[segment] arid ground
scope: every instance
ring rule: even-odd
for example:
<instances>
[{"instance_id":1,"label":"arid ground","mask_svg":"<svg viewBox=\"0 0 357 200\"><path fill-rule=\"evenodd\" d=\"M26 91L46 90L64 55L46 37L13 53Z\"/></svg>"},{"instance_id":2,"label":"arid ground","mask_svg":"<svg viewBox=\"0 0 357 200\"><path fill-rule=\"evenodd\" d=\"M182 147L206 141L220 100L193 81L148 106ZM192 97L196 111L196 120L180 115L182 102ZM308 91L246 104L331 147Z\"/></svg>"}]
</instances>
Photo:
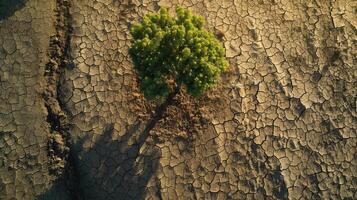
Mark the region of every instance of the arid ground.
<instances>
[{"instance_id":1,"label":"arid ground","mask_svg":"<svg viewBox=\"0 0 357 200\"><path fill-rule=\"evenodd\" d=\"M357 199L357 2L353 0L94 0L0 0L0 199L86 200L197 199ZM128 30L131 22L140 20L146 13L158 10L161 6L168 7L173 11L176 5L188 7L195 13L204 16L207 22L206 27L215 33L225 46L230 66L216 86L197 99L191 97L183 90L149 134L145 134L144 130L158 102L148 102L138 90L138 80L127 52L132 40Z\"/></svg>"}]
</instances>

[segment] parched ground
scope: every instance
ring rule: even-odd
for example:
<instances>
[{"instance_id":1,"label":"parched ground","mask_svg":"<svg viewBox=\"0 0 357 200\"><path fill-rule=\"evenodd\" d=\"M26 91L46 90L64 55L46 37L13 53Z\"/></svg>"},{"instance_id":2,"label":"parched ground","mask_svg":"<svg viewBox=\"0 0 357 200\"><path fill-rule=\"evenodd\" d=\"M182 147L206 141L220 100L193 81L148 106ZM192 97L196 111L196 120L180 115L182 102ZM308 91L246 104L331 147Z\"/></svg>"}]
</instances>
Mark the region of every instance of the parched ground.
<instances>
[{"instance_id":1,"label":"parched ground","mask_svg":"<svg viewBox=\"0 0 357 200\"><path fill-rule=\"evenodd\" d=\"M357 44L357 2L350 0L319 1L257 0L182 1L108 0L17 0L10 5L0 1L0 199L237 199L357 199ZM142 133L157 102L147 102L138 92L137 81L128 53L130 41L127 25L161 6L173 9L179 4L206 18L207 28L216 33L224 45L231 69L223 75L219 84L199 99L193 99L182 92L148 136Z\"/></svg>"}]
</instances>

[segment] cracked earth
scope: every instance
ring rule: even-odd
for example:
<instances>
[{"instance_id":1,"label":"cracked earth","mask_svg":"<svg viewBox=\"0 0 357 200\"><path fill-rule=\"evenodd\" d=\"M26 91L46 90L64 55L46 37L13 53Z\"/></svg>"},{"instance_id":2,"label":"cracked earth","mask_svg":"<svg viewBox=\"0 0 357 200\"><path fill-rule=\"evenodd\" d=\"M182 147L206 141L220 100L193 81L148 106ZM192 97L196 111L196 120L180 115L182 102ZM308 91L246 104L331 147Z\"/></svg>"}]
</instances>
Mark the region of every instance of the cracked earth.
<instances>
[{"instance_id":1,"label":"cracked earth","mask_svg":"<svg viewBox=\"0 0 357 200\"><path fill-rule=\"evenodd\" d=\"M0 199L47 199L51 200L82 199L310 199L357 199L357 33L357 2L350 0L302 0L298 1L280 0L159 0L15 0L11 3L0 2ZM179 4L206 18L207 28L215 33L225 46L230 65L217 86L198 99L194 99L183 92L179 94L150 134L145 134L145 128L155 108L156 102L147 102L138 90L137 79L128 54L131 38L127 27L130 23L138 20L148 12L156 11L162 6L173 9Z\"/></svg>"}]
</instances>

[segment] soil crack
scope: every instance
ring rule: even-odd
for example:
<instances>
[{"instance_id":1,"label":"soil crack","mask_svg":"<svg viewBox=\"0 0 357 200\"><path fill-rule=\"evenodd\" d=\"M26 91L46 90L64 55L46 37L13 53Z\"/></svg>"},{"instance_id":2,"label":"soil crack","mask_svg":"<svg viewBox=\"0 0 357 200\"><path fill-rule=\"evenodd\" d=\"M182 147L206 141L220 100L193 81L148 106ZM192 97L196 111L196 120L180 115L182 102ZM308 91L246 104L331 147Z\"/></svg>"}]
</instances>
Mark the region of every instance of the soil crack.
<instances>
[{"instance_id":1,"label":"soil crack","mask_svg":"<svg viewBox=\"0 0 357 200\"><path fill-rule=\"evenodd\" d=\"M73 69L74 66L70 51L71 37L73 29L72 26L72 18L70 14L70 7L71 5L69 0L56 0L56 20L55 24L56 34L50 37L49 60L45 67L45 72L46 86L42 95L45 102L45 106L47 110L47 121L50 126L50 130L48 146L49 163L50 173L54 174L65 184L72 199L81 199L82 197L80 190L79 175L75 163L74 154L71 148L71 143L69 131L69 125L67 116L64 105L61 101L61 83L60 85L61 76L65 69Z\"/></svg>"}]
</instances>

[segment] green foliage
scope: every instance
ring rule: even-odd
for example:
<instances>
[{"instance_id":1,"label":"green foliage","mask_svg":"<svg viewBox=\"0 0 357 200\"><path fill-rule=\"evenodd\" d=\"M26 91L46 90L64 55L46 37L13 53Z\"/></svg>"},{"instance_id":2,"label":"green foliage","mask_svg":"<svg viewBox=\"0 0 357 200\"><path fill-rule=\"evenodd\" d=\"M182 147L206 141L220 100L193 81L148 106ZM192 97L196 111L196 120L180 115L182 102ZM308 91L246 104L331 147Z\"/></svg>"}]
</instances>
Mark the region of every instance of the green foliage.
<instances>
[{"instance_id":1,"label":"green foliage","mask_svg":"<svg viewBox=\"0 0 357 200\"><path fill-rule=\"evenodd\" d=\"M166 96L176 87L186 86L187 92L194 96L198 96L213 85L219 77L220 73L227 69L228 63L225 58L224 48L214 35L204 29L204 21L203 17L194 15L188 10L181 7L176 8L176 17L170 16L167 10L163 8L157 13L148 14L143 18L142 22L133 24L130 31L133 37L133 43L129 51L131 57L140 79L140 90L144 93L145 97L151 99Z\"/></svg>"}]
</instances>

